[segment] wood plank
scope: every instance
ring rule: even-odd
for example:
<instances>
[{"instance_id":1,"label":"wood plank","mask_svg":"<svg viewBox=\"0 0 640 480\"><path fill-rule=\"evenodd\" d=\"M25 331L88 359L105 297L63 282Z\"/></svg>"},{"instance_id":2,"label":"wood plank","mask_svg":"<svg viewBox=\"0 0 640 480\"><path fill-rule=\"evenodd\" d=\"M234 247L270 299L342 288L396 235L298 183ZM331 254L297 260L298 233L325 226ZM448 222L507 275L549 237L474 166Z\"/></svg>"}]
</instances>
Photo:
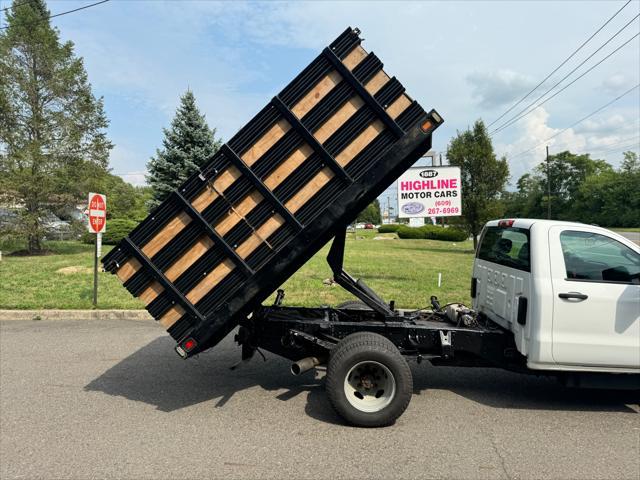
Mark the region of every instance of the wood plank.
<instances>
[{"instance_id":1,"label":"wood plank","mask_svg":"<svg viewBox=\"0 0 640 480\"><path fill-rule=\"evenodd\" d=\"M314 135L317 140L322 144L336 131L360 108L365 104L359 96L353 96L344 104L325 122L315 131Z\"/></svg>"},{"instance_id":2,"label":"wood plank","mask_svg":"<svg viewBox=\"0 0 640 480\"><path fill-rule=\"evenodd\" d=\"M185 313L184 309L179 305L174 305L164 314L160 317L159 322L163 327L167 330L181 318Z\"/></svg>"},{"instance_id":3,"label":"wood plank","mask_svg":"<svg viewBox=\"0 0 640 480\"><path fill-rule=\"evenodd\" d=\"M369 79L365 85L365 89L372 95L375 95L391 78L381 69Z\"/></svg>"},{"instance_id":4,"label":"wood plank","mask_svg":"<svg viewBox=\"0 0 640 480\"><path fill-rule=\"evenodd\" d=\"M227 259L219 264L200 281L185 297L194 304L198 302L230 272L236 267L231 260Z\"/></svg>"},{"instance_id":5,"label":"wood plank","mask_svg":"<svg viewBox=\"0 0 640 480\"><path fill-rule=\"evenodd\" d=\"M159 295L165 290L160 284L160 283L154 280L149 284L146 288L138 297L147 305L150 303Z\"/></svg>"},{"instance_id":6,"label":"wood plank","mask_svg":"<svg viewBox=\"0 0 640 480\"><path fill-rule=\"evenodd\" d=\"M364 130L344 149L336 156L336 160L340 165L344 167L368 145L385 127L381 120L375 120Z\"/></svg>"},{"instance_id":7,"label":"wood plank","mask_svg":"<svg viewBox=\"0 0 640 480\"><path fill-rule=\"evenodd\" d=\"M151 240L145 244L141 251L150 258L160 251L163 247L181 231L191 222L191 217L185 212L181 212L165 225L157 234L153 236Z\"/></svg>"},{"instance_id":8,"label":"wood plank","mask_svg":"<svg viewBox=\"0 0 640 480\"><path fill-rule=\"evenodd\" d=\"M130 257L115 273L122 283L124 283L132 277L136 272L142 268L142 266L136 258Z\"/></svg>"},{"instance_id":9,"label":"wood plank","mask_svg":"<svg viewBox=\"0 0 640 480\"><path fill-rule=\"evenodd\" d=\"M258 228L255 233L254 233L238 247L236 251L241 258L245 259L257 248L272 234L286 222L284 220L280 215L276 214L271 217Z\"/></svg>"},{"instance_id":10,"label":"wood plank","mask_svg":"<svg viewBox=\"0 0 640 480\"><path fill-rule=\"evenodd\" d=\"M342 62L349 70L353 70L367 55L367 53L362 47L358 45L353 49L347 55L342 61Z\"/></svg>"},{"instance_id":11,"label":"wood plank","mask_svg":"<svg viewBox=\"0 0 640 480\"><path fill-rule=\"evenodd\" d=\"M222 193L229 187L239 178L241 177L241 172L233 166L229 166L215 177L212 183L214 188L207 184L202 190L198 196L196 196L192 202L193 207L200 212L207 208L218 196L217 191Z\"/></svg>"},{"instance_id":12,"label":"wood plank","mask_svg":"<svg viewBox=\"0 0 640 480\"><path fill-rule=\"evenodd\" d=\"M294 213L298 210L320 190L334 175L333 171L328 167L326 167L321 170L303 187L292 197L287 201L285 205L288 210Z\"/></svg>"},{"instance_id":13,"label":"wood plank","mask_svg":"<svg viewBox=\"0 0 640 480\"><path fill-rule=\"evenodd\" d=\"M336 161L343 167L347 165L351 161L386 128L381 120L375 120L363 131L344 149L336 156ZM313 179L298 191L285 205L293 214L298 210L307 202L325 185L333 178L333 172L327 167L316 174ZM395 101L391 104L387 110L392 118L396 118L412 103L406 95L402 95ZM389 78L385 73L386 82Z\"/></svg>"},{"instance_id":14,"label":"wood plank","mask_svg":"<svg viewBox=\"0 0 640 480\"><path fill-rule=\"evenodd\" d=\"M394 101L387 109L387 113L394 119L398 117L406 108L410 106L412 102L407 96L403 94Z\"/></svg>"},{"instance_id":15,"label":"wood plank","mask_svg":"<svg viewBox=\"0 0 640 480\"><path fill-rule=\"evenodd\" d=\"M215 244L212 239L206 235L202 235L197 240L192 247L177 259L165 272L165 276L172 282L195 263L205 252Z\"/></svg>"},{"instance_id":16,"label":"wood plank","mask_svg":"<svg viewBox=\"0 0 640 480\"><path fill-rule=\"evenodd\" d=\"M216 224L214 228L220 236L224 236L245 217L249 214L251 210L257 206L263 199L262 195L254 189L240 201L234 205L234 208L228 211L228 215Z\"/></svg>"},{"instance_id":17,"label":"wood plank","mask_svg":"<svg viewBox=\"0 0 640 480\"><path fill-rule=\"evenodd\" d=\"M241 156L242 160L249 166L253 165L256 161L278 141L292 127L286 120L282 119L277 122L243 154Z\"/></svg>"},{"instance_id":18,"label":"wood plank","mask_svg":"<svg viewBox=\"0 0 640 480\"><path fill-rule=\"evenodd\" d=\"M265 186L271 190L273 190L279 185L294 171L313 153L313 151L310 146L304 143L264 179Z\"/></svg>"},{"instance_id":19,"label":"wood plank","mask_svg":"<svg viewBox=\"0 0 640 480\"><path fill-rule=\"evenodd\" d=\"M342 81L342 78L338 72L333 70L324 77L300 100L293 106L291 110L298 118L302 118L307 113L325 97L336 85Z\"/></svg>"}]
</instances>

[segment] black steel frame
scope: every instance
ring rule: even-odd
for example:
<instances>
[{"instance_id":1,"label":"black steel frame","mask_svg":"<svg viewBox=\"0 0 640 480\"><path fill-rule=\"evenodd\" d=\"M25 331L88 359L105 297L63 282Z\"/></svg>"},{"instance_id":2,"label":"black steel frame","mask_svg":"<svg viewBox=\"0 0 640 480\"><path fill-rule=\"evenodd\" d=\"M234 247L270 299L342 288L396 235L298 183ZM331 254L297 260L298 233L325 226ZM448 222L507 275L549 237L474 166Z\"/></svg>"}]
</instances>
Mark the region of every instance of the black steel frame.
<instances>
[{"instance_id":1,"label":"black steel frame","mask_svg":"<svg viewBox=\"0 0 640 480\"><path fill-rule=\"evenodd\" d=\"M359 30L349 28L341 35L218 152L210 159L205 168L188 179L175 194L157 208L118 246L103 259L104 269L114 272L132 255L144 266L124 284L136 296L152 278L158 279L165 291L146 307L157 319L173 304L181 304L187 313L168 331L180 344L188 337L197 339L198 347L188 353L193 355L216 344L220 340L326 243L344 229L364 207L384 191L387 186L431 147L431 134L443 121L434 111L426 113L415 101L394 121L383 108L405 91L395 77L372 97L362 84L383 65L371 52L351 73L342 63L341 59L360 43ZM199 259L172 284L161 272L197 239L198 232L208 235L220 249ZM214 290L193 306L185 297L191 285L221 259L220 251L238 266ZM337 106L355 94L361 96L366 105L321 146L312 134ZM306 142L315 151L294 174L273 191L267 189L262 180L300 142ZM332 69L337 69L344 81L300 120L289 108ZM194 197L228 165L234 165L243 176L200 213L190 203ZM186 212L198 227L188 226L152 258L147 258L140 248L172 218L182 211ZM293 128L249 169L240 156L280 118L285 118ZM211 226L252 189L258 189L264 200L222 238ZM304 184L326 165L336 174L303 208L293 214L283 205L295 192L295 186ZM377 117L387 128L344 169L333 157ZM234 249L276 211L286 220L284 224L247 258L241 259ZM366 293L379 315L386 316L392 311L370 289L354 280L340 268L335 277L354 291ZM431 126L425 130L421 127L428 121Z\"/></svg>"}]
</instances>

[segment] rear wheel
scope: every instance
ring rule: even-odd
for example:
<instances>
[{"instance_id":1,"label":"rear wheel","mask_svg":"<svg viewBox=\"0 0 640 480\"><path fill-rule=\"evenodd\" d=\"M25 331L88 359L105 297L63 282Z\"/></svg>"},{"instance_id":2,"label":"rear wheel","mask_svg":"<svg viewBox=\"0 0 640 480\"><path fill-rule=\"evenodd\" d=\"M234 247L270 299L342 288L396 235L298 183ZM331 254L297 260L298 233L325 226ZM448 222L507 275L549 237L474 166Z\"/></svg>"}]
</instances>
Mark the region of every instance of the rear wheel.
<instances>
[{"instance_id":1,"label":"rear wheel","mask_svg":"<svg viewBox=\"0 0 640 480\"><path fill-rule=\"evenodd\" d=\"M410 402L413 386L411 371L406 361L394 344L383 336L369 332L360 332L348 336L339 343L331 354L327 369L326 386L328 396L334 410L350 424L363 427L378 427L390 425L404 412Z\"/></svg>"},{"instance_id":2,"label":"rear wheel","mask_svg":"<svg viewBox=\"0 0 640 480\"><path fill-rule=\"evenodd\" d=\"M363 302L359 300L350 300L341 303L335 308L340 309L363 310L371 310L371 308Z\"/></svg>"}]
</instances>

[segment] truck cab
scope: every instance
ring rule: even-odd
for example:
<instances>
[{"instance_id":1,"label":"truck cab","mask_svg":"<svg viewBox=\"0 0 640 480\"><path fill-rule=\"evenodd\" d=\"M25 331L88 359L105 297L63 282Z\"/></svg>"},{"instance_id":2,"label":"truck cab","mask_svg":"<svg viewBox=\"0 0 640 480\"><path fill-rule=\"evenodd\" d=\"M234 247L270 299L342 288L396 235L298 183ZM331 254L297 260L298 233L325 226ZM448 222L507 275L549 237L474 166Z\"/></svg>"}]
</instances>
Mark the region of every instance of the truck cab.
<instances>
[{"instance_id":1,"label":"truck cab","mask_svg":"<svg viewBox=\"0 0 640 480\"><path fill-rule=\"evenodd\" d=\"M640 373L640 247L627 238L607 229L579 223L531 219L490 220L483 229L474 260L472 287L473 307L480 314L513 333L517 350L527 358L527 367L531 369L621 373Z\"/></svg>"}]
</instances>

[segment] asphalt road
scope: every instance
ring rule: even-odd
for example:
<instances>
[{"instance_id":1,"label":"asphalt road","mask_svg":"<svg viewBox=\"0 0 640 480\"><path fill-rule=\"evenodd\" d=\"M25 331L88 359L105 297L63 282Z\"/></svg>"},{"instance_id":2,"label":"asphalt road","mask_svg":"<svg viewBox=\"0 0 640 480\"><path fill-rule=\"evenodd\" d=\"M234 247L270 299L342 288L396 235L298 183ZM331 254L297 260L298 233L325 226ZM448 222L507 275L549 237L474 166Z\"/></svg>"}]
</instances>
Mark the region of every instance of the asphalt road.
<instances>
[{"instance_id":1,"label":"asphalt road","mask_svg":"<svg viewBox=\"0 0 640 480\"><path fill-rule=\"evenodd\" d=\"M511 478L640 479L640 400L630 393L566 390L550 379L516 375L498 370L437 368L413 365L416 392L407 411L392 428L369 430L344 426L328 404L320 381L311 374L301 377L290 376L287 361L269 355L265 364L259 357L238 371L228 369L240 356L231 339L195 359L183 362L172 350L173 342L153 322L121 321L11 321L0 324L0 479L30 478L296 478Z\"/></svg>"},{"instance_id":2,"label":"asphalt road","mask_svg":"<svg viewBox=\"0 0 640 480\"><path fill-rule=\"evenodd\" d=\"M624 231L626 232L617 232L619 233L623 236L639 245L640 245L640 232L628 232Z\"/></svg>"}]
</instances>

